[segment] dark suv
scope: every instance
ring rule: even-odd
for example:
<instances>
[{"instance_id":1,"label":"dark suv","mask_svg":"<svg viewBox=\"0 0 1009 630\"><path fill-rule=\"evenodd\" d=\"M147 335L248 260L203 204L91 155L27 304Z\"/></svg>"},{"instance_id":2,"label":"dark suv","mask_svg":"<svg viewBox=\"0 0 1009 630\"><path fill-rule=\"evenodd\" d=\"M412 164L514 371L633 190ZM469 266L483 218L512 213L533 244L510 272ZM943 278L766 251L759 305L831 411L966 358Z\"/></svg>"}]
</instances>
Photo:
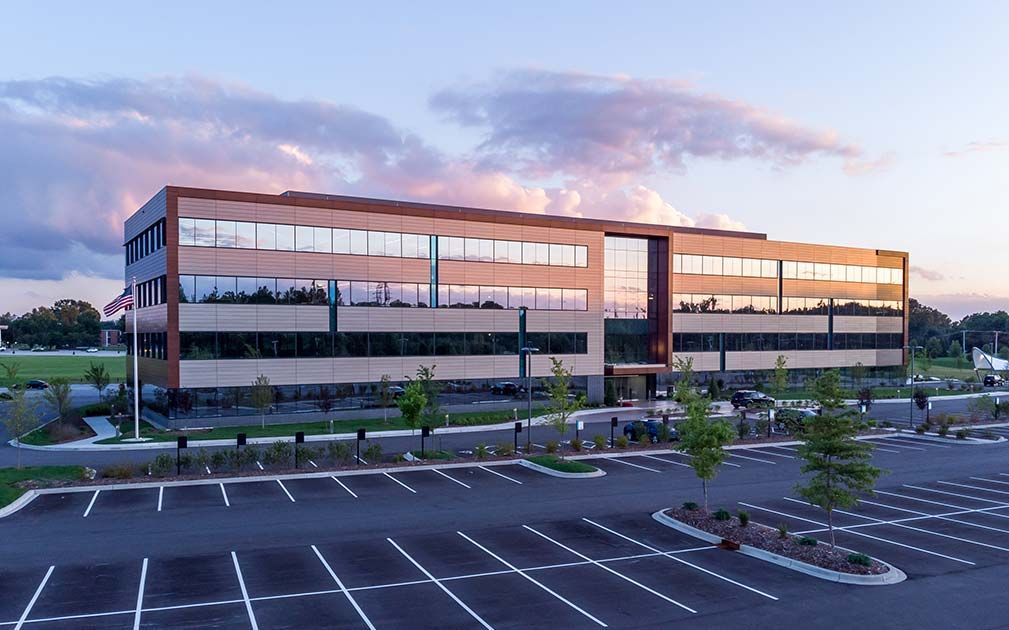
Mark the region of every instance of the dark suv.
<instances>
[{"instance_id":1,"label":"dark suv","mask_svg":"<svg viewBox=\"0 0 1009 630\"><path fill-rule=\"evenodd\" d=\"M732 395L731 402L734 409L745 408L745 409L758 408L769 408L775 406L775 399L761 392L752 390L739 390Z\"/></svg>"},{"instance_id":2,"label":"dark suv","mask_svg":"<svg viewBox=\"0 0 1009 630\"><path fill-rule=\"evenodd\" d=\"M501 382L493 385L491 389L492 394L499 395L517 395L520 391L520 387L513 382Z\"/></svg>"},{"instance_id":3,"label":"dark suv","mask_svg":"<svg viewBox=\"0 0 1009 630\"><path fill-rule=\"evenodd\" d=\"M659 441L659 433L662 423L658 420L638 420L627 423L623 429L623 433L629 440L634 440L643 435L647 432L649 442L656 443ZM678 435L674 426L669 425L670 439L674 440L678 439Z\"/></svg>"},{"instance_id":4,"label":"dark suv","mask_svg":"<svg viewBox=\"0 0 1009 630\"><path fill-rule=\"evenodd\" d=\"M1000 375L996 374L986 374L983 380L983 385L988 387L992 387L1001 386L1006 382Z\"/></svg>"}]
</instances>

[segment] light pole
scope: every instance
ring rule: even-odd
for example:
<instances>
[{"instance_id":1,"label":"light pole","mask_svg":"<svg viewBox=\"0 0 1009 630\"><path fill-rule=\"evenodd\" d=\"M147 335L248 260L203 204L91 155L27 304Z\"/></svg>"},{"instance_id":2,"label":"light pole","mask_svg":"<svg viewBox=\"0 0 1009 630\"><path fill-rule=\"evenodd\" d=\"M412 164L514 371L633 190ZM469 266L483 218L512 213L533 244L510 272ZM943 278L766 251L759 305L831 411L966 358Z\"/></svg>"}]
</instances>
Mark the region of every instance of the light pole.
<instances>
[{"instance_id":1,"label":"light pole","mask_svg":"<svg viewBox=\"0 0 1009 630\"><path fill-rule=\"evenodd\" d=\"M8 329L8 325L0 325L0 348L4 347L3 346L2 341L2 331Z\"/></svg>"},{"instance_id":2,"label":"light pole","mask_svg":"<svg viewBox=\"0 0 1009 630\"><path fill-rule=\"evenodd\" d=\"M531 347L524 347L519 351L526 356L527 397L527 455L531 450L531 434L532 402L532 368L531 357L533 353L539 352L539 348Z\"/></svg>"},{"instance_id":3,"label":"light pole","mask_svg":"<svg viewBox=\"0 0 1009 630\"><path fill-rule=\"evenodd\" d=\"M915 354L916 350L920 349L924 350L923 346L917 345L908 345L903 347L910 350L910 370L909 415L909 428L913 428L913 418L915 382L914 366Z\"/></svg>"}]
</instances>

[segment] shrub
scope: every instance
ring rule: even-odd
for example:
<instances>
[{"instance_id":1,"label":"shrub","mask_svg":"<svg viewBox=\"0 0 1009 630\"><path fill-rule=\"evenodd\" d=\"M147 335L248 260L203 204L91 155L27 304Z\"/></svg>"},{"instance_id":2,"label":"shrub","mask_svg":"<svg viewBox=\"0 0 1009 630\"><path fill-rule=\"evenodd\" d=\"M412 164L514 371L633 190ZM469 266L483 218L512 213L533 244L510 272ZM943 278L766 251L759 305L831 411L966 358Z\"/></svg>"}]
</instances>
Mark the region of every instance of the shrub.
<instances>
[{"instance_id":1,"label":"shrub","mask_svg":"<svg viewBox=\"0 0 1009 630\"><path fill-rule=\"evenodd\" d=\"M956 439L960 440L964 440L968 437L966 429L961 429L956 431L955 435ZM994 439L994 433L990 432L985 433L985 437L992 436L988 439Z\"/></svg>"},{"instance_id":2,"label":"shrub","mask_svg":"<svg viewBox=\"0 0 1009 630\"><path fill-rule=\"evenodd\" d=\"M108 478L125 480L134 477L136 470L132 464L124 463L116 464L106 467L103 471L103 477Z\"/></svg>"},{"instance_id":3,"label":"shrub","mask_svg":"<svg viewBox=\"0 0 1009 630\"><path fill-rule=\"evenodd\" d=\"M82 417L105 416L111 416L111 407L109 403L102 402L104 403L95 403L83 406L78 411Z\"/></svg>"},{"instance_id":4,"label":"shrub","mask_svg":"<svg viewBox=\"0 0 1009 630\"><path fill-rule=\"evenodd\" d=\"M691 501L687 501L682 504L683 509L690 511L694 511L698 509L698 503Z\"/></svg>"},{"instance_id":5,"label":"shrub","mask_svg":"<svg viewBox=\"0 0 1009 630\"><path fill-rule=\"evenodd\" d=\"M559 443L555 440L550 440L545 443L546 452L552 454L557 452L559 448Z\"/></svg>"},{"instance_id":6,"label":"shrub","mask_svg":"<svg viewBox=\"0 0 1009 630\"><path fill-rule=\"evenodd\" d=\"M882 422L881 426L885 428L892 428L893 426L892 422L888 420Z\"/></svg>"},{"instance_id":7,"label":"shrub","mask_svg":"<svg viewBox=\"0 0 1009 630\"><path fill-rule=\"evenodd\" d=\"M179 468L184 471L192 467L193 465L193 460L192 456L188 453L184 453L180 454L178 460Z\"/></svg>"},{"instance_id":8,"label":"shrub","mask_svg":"<svg viewBox=\"0 0 1009 630\"><path fill-rule=\"evenodd\" d=\"M777 525L777 529L779 538L783 540L787 538L788 534L788 527L786 523L782 522Z\"/></svg>"},{"instance_id":9,"label":"shrub","mask_svg":"<svg viewBox=\"0 0 1009 630\"><path fill-rule=\"evenodd\" d=\"M364 458L370 463L380 463L382 458L382 448L379 442L370 442L368 446L364 451Z\"/></svg>"},{"instance_id":10,"label":"shrub","mask_svg":"<svg viewBox=\"0 0 1009 630\"><path fill-rule=\"evenodd\" d=\"M290 442L279 440L271 444L266 450L264 454L264 462L271 465L289 465L292 458L293 450Z\"/></svg>"},{"instance_id":11,"label":"shrub","mask_svg":"<svg viewBox=\"0 0 1009 630\"><path fill-rule=\"evenodd\" d=\"M583 441L579 438L573 438L570 443L571 446L574 451L578 452L582 451L583 447Z\"/></svg>"},{"instance_id":12,"label":"shrub","mask_svg":"<svg viewBox=\"0 0 1009 630\"><path fill-rule=\"evenodd\" d=\"M819 541L814 538L806 536L802 536L798 541L800 545L811 546L817 546Z\"/></svg>"},{"instance_id":13,"label":"shrub","mask_svg":"<svg viewBox=\"0 0 1009 630\"><path fill-rule=\"evenodd\" d=\"M502 456L510 456L514 454L514 447L512 443L506 442L502 442L497 445L495 451L497 455Z\"/></svg>"},{"instance_id":14,"label":"shrub","mask_svg":"<svg viewBox=\"0 0 1009 630\"><path fill-rule=\"evenodd\" d=\"M750 427L749 423L744 421L745 422L740 422L737 428L738 435L740 439L744 439L749 436L750 431Z\"/></svg>"},{"instance_id":15,"label":"shrub","mask_svg":"<svg viewBox=\"0 0 1009 630\"><path fill-rule=\"evenodd\" d=\"M155 457L150 466L150 469L153 475L161 477L170 475L175 466L175 461L173 457L167 453L161 453Z\"/></svg>"},{"instance_id":16,"label":"shrub","mask_svg":"<svg viewBox=\"0 0 1009 630\"><path fill-rule=\"evenodd\" d=\"M592 440L596 448L600 450L605 449L606 445L606 437L602 435L596 434L598 435L593 436Z\"/></svg>"},{"instance_id":17,"label":"shrub","mask_svg":"<svg viewBox=\"0 0 1009 630\"><path fill-rule=\"evenodd\" d=\"M220 450L217 450L212 453L210 466L215 471L226 467L228 463L228 452Z\"/></svg>"},{"instance_id":18,"label":"shrub","mask_svg":"<svg viewBox=\"0 0 1009 630\"><path fill-rule=\"evenodd\" d=\"M849 563L853 564L867 567L871 566L872 562L871 558L865 554L859 553L852 553L848 555L847 559Z\"/></svg>"},{"instance_id":19,"label":"shrub","mask_svg":"<svg viewBox=\"0 0 1009 630\"><path fill-rule=\"evenodd\" d=\"M915 427L915 432L920 435L924 434L926 431L926 427L924 424L920 424Z\"/></svg>"},{"instance_id":20,"label":"shrub","mask_svg":"<svg viewBox=\"0 0 1009 630\"><path fill-rule=\"evenodd\" d=\"M238 470L241 468L243 461L243 453L237 449L229 449L225 451L228 465L233 469Z\"/></svg>"},{"instance_id":21,"label":"shrub","mask_svg":"<svg viewBox=\"0 0 1009 630\"><path fill-rule=\"evenodd\" d=\"M877 426L877 421L872 419L866 421L866 425L871 428L876 428Z\"/></svg>"},{"instance_id":22,"label":"shrub","mask_svg":"<svg viewBox=\"0 0 1009 630\"><path fill-rule=\"evenodd\" d=\"M672 431L670 426L664 423L658 427L657 441L661 443L667 443L671 441L672 437Z\"/></svg>"},{"instance_id":23,"label":"shrub","mask_svg":"<svg viewBox=\"0 0 1009 630\"><path fill-rule=\"evenodd\" d=\"M728 511L723 508L719 508L713 515L714 518L719 521L727 521L731 519L731 515Z\"/></svg>"},{"instance_id":24,"label":"shrub","mask_svg":"<svg viewBox=\"0 0 1009 630\"><path fill-rule=\"evenodd\" d=\"M627 448L629 444L629 441L626 435L621 435L616 438L616 446L619 448Z\"/></svg>"},{"instance_id":25,"label":"shrub","mask_svg":"<svg viewBox=\"0 0 1009 630\"><path fill-rule=\"evenodd\" d=\"M255 446L245 446L241 452L241 457L243 464L250 465L250 466L255 465L258 460L259 462L262 456L259 448Z\"/></svg>"},{"instance_id":26,"label":"shrub","mask_svg":"<svg viewBox=\"0 0 1009 630\"><path fill-rule=\"evenodd\" d=\"M202 473L205 472L210 462L210 456L206 449L198 448L193 459L194 466Z\"/></svg>"},{"instance_id":27,"label":"shrub","mask_svg":"<svg viewBox=\"0 0 1009 630\"><path fill-rule=\"evenodd\" d=\"M938 428L937 431L939 435L944 437L948 435L949 429L949 425L944 423L945 424L941 424Z\"/></svg>"},{"instance_id":28,"label":"shrub","mask_svg":"<svg viewBox=\"0 0 1009 630\"><path fill-rule=\"evenodd\" d=\"M303 444L297 444L295 448L299 464L306 464L309 460L313 460L319 455L319 451L313 447Z\"/></svg>"},{"instance_id":29,"label":"shrub","mask_svg":"<svg viewBox=\"0 0 1009 630\"><path fill-rule=\"evenodd\" d=\"M341 441L330 441L326 447L328 456L335 464L342 465L349 463L351 459L351 448L348 443Z\"/></svg>"},{"instance_id":30,"label":"shrub","mask_svg":"<svg viewBox=\"0 0 1009 630\"><path fill-rule=\"evenodd\" d=\"M748 526L750 518L748 512L740 509L737 513L737 517L741 526L744 527Z\"/></svg>"}]
</instances>

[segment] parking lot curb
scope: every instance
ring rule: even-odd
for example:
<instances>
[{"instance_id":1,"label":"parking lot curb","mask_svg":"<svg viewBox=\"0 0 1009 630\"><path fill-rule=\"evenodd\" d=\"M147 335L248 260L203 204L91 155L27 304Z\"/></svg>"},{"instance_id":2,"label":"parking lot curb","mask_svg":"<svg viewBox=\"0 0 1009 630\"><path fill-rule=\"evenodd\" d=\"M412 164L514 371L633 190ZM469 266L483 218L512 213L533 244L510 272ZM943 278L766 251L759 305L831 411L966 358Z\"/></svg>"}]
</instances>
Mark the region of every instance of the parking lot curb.
<instances>
[{"instance_id":1,"label":"parking lot curb","mask_svg":"<svg viewBox=\"0 0 1009 630\"><path fill-rule=\"evenodd\" d=\"M945 438L934 433L932 434L927 433L923 435L905 429L899 431L901 436L917 440L928 442L936 442L944 444L953 444L961 446L969 446L988 445L1007 441L1006 438L1000 436L993 440L977 438L967 437L963 439L949 438Z\"/></svg>"},{"instance_id":2,"label":"parking lot curb","mask_svg":"<svg viewBox=\"0 0 1009 630\"><path fill-rule=\"evenodd\" d=\"M904 581L907 577L903 571L877 558L876 560L890 569L885 573L877 575L861 575L849 574L819 567L747 545L740 545L738 552L742 554L821 579L844 584L867 586L876 586L896 584ZM681 532L713 544L721 543L721 537L688 525L667 515L664 509L653 513L652 518L662 524Z\"/></svg>"},{"instance_id":3,"label":"parking lot curb","mask_svg":"<svg viewBox=\"0 0 1009 630\"><path fill-rule=\"evenodd\" d=\"M39 492L35 489L30 489L12 502L0 509L0 518L3 518L18 511L26 506L38 496Z\"/></svg>"},{"instance_id":4,"label":"parking lot curb","mask_svg":"<svg viewBox=\"0 0 1009 630\"><path fill-rule=\"evenodd\" d=\"M606 472L597 468L594 472L580 473L573 473L554 470L527 460L523 459L518 461L518 464L525 467L540 473L560 478L571 479L580 479L601 477L606 475Z\"/></svg>"}]
</instances>

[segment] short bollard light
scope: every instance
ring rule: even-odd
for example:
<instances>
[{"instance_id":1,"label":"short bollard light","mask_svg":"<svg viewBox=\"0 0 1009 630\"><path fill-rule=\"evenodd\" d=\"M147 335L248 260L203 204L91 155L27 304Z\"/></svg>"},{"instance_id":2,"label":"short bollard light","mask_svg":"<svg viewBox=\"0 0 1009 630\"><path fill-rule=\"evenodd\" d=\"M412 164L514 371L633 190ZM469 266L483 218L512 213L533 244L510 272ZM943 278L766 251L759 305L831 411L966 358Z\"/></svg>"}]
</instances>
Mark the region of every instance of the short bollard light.
<instances>
[{"instance_id":1,"label":"short bollard light","mask_svg":"<svg viewBox=\"0 0 1009 630\"><path fill-rule=\"evenodd\" d=\"M611 449L614 445L615 439L615 430L618 424L618 417L611 417L610 428L611 428L610 445Z\"/></svg>"},{"instance_id":2,"label":"short bollard light","mask_svg":"<svg viewBox=\"0 0 1009 630\"><path fill-rule=\"evenodd\" d=\"M188 448L188 440L187 436L179 436L177 439L177 455L176 459L177 469L177 476L181 474L181 449Z\"/></svg>"},{"instance_id":3,"label":"short bollard light","mask_svg":"<svg viewBox=\"0 0 1009 630\"><path fill-rule=\"evenodd\" d=\"M361 443L366 437L366 430L363 428L359 428L357 431L356 440L357 454L356 458L358 466L361 462L360 452L361 450Z\"/></svg>"},{"instance_id":4,"label":"short bollard light","mask_svg":"<svg viewBox=\"0 0 1009 630\"><path fill-rule=\"evenodd\" d=\"M299 468L299 445L304 444L305 440L305 435L303 431L298 431L295 435L295 445L294 452L295 458L295 469Z\"/></svg>"}]
</instances>

